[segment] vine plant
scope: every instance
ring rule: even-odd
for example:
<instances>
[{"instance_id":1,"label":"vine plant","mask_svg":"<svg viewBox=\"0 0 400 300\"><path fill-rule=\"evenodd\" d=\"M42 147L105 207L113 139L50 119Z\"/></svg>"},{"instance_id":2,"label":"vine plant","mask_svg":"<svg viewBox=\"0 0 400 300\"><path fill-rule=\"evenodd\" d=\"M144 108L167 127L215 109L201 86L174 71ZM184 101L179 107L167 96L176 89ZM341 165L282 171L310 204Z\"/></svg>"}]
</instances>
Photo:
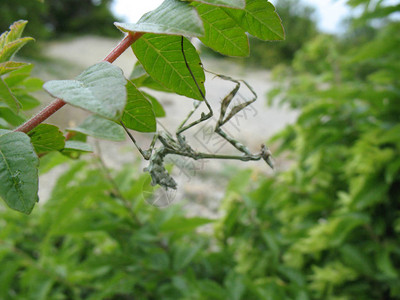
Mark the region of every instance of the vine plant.
<instances>
[{"instance_id":1,"label":"vine plant","mask_svg":"<svg viewBox=\"0 0 400 300\"><path fill-rule=\"evenodd\" d=\"M245 56L249 55L248 33L262 40L281 40L285 37L281 21L273 5L266 0L166 0L156 9L147 13L136 23L115 23L116 27L127 35L103 61L90 67L73 80L58 80L46 82L42 87L56 99L36 115L26 121L23 111L30 109L40 104L30 93L41 88L43 82L29 76L33 65L12 61L14 54L26 43L33 39L28 37L21 38L26 21L17 21L0 38L0 195L10 208L29 214L38 200L38 173L39 157L54 150L65 153L90 151L90 146L84 142L87 135L105 139L122 140L126 137L122 124L128 129L142 132L156 132L156 118L163 115L162 108L155 98L139 89L143 87L179 94L200 101L206 101L204 83L205 77L200 58L189 38L198 37L203 44L224 55L233 56ZM42 123L67 103L94 113L76 128L69 129L65 136L56 126ZM119 68L110 64L116 59L130 46L138 60L130 79L126 79Z\"/></svg>"}]
</instances>

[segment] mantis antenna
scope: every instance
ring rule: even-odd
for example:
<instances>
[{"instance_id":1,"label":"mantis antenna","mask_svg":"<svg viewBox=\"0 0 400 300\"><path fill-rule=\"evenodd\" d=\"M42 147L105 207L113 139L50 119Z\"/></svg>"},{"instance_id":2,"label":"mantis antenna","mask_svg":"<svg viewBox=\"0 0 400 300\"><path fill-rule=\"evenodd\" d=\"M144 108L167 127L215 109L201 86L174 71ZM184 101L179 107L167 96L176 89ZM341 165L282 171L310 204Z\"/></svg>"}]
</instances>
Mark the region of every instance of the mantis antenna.
<instances>
[{"instance_id":1,"label":"mantis antenna","mask_svg":"<svg viewBox=\"0 0 400 300\"><path fill-rule=\"evenodd\" d=\"M180 125L177 130L174 138L172 134L166 131L161 131L155 134L152 142L148 150L142 150L137 143L135 139L125 126L122 121L120 122L130 138L144 158L149 161L149 166L143 170L150 173L152 180L152 185L159 185L166 189L177 189L177 183L164 167L164 158L168 155L172 154L182 156L189 157L195 160L204 159L225 159L247 161L255 161L263 159L273 170L274 166L271 152L263 143L259 152L253 155L247 147L226 133L222 128L230 119L257 99L257 95L251 86L246 82L242 80L236 80L228 76L212 73L221 79L234 82L236 84L232 91L222 100L219 118L213 131L228 142L242 154L240 155L231 155L199 152L194 150L187 142L183 133L187 130L211 118L214 114L211 106L207 100L198 83L187 61L184 49L184 38L182 35L181 40L181 49L184 61L189 72L203 100L195 102L194 107ZM233 99L241 87L241 82L249 89L253 96L250 100L244 102L233 106L228 113L228 109L231 105ZM198 108L203 101L208 109L208 113L202 113L200 118L188 124L187 123L190 118ZM162 144L156 149L155 147L158 140Z\"/></svg>"}]
</instances>

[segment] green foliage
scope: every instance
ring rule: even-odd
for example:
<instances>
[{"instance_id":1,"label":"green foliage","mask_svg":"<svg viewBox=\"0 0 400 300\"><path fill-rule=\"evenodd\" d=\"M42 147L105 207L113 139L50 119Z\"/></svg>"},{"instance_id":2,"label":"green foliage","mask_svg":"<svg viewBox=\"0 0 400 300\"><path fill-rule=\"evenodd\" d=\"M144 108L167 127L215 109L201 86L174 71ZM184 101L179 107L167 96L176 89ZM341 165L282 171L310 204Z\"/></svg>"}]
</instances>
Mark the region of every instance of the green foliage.
<instances>
[{"instance_id":1,"label":"green foliage","mask_svg":"<svg viewBox=\"0 0 400 300\"><path fill-rule=\"evenodd\" d=\"M205 77L199 56L188 39L180 36L198 37L204 35L205 30L197 9L204 13L216 9L213 17L226 16L233 28L222 43L234 44L237 35L241 36L242 41L237 47L245 47L241 53L247 54L247 38L244 31L263 39L282 39L284 35L281 21L272 4L264 0L247 0L246 5L240 0L232 2L232 6L228 6L225 0L209 1L200 5L191 1L165 0L160 7L144 15L137 24L124 24L116 23L117 27L126 32L138 31L146 33L131 46L140 63L136 65L132 75L132 83L126 80L121 69L103 61L88 68L74 80L56 80L45 83L43 87L49 94L66 102L95 114L87 119L76 128L70 129L65 142L61 132L49 125L43 125L29 133L33 147L38 154L43 155L53 150L58 150L65 155L76 158L83 152L92 151L86 142L86 135L118 141L124 139L123 128L115 123L123 120L128 128L143 132L154 132L156 128L156 117L164 116L165 112L157 100L149 94L143 93L138 88L147 87L175 93L202 101L205 93L204 85ZM20 38L27 21L18 21L11 26L9 31L0 36L0 101L1 126L7 128L8 123L12 126L19 126L25 119L20 113L20 109L31 109L40 103L28 93L35 91L41 86L42 81L28 77L32 67L11 61L13 56L30 38ZM226 33L226 22L215 22L212 27L207 27L208 34L218 32ZM17 195L2 195L11 207L19 207L18 203L10 203L24 197L24 192ZM229 53L226 47L222 46L221 41L205 37L211 47ZM37 193L37 187L25 186L30 192ZM37 173L32 173L31 182L38 182ZM14 182L12 171L7 173L9 182ZM86 9L88 3L80 1L79 8ZM51 5L63 5L54 0ZM63 106L63 102L59 100L55 104ZM22 126L16 130L24 131L26 127ZM34 206L28 205L25 213ZM162 155L161 155L157 161L162 163ZM24 186L25 181L20 181L19 185ZM27 201L31 203L30 193ZM202 14L207 22L207 17Z\"/></svg>"},{"instance_id":2,"label":"green foliage","mask_svg":"<svg viewBox=\"0 0 400 300\"><path fill-rule=\"evenodd\" d=\"M212 275L214 266L200 255L211 246L205 234L193 234L197 228L213 221L205 218L188 218L182 215L182 211L176 206L161 210L146 204L141 193L147 175L137 178L130 166L116 173L95 168L93 162L80 161L69 164L69 169L58 180L49 200L29 218L0 208L0 264L8 267L0 269L0 298L8 299L122 299L134 296L143 299L205 299L201 293L214 294L213 287L218 288L223 295L228 294L219 284L207 279L207 275ZM47 168L42 159L42 168Z\"/></svg>"}]
</instances>

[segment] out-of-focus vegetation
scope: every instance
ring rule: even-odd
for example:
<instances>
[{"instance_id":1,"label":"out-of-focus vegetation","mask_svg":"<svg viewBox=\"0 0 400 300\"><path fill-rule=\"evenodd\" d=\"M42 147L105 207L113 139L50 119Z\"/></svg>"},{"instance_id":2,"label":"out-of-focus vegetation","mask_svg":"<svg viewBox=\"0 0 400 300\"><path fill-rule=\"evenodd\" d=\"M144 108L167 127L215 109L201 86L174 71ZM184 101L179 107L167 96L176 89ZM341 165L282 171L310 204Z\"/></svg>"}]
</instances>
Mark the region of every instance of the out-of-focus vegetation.
<instances>
[{"instance_id":1,"label":"out-of-focus vegetation","mask_svg":"<svg viewBox=\"0 0 400 300\"><path fill-rule=\"evenodd\" d=\"M223 217L216 221L214 231L195 232L196 228L211 221L206 219L185 217L177 205L161 211L143 202L143 187L148 180L145 175L136 178L135 167L130 166L118 172L110 172L90 161L70 162L70 168L60 177L49 200L29 217L7 210L0 211L0 299L291 299L296 300L319 299L335 300L370 299L400 299L400 81L400 23L390 17L400 10L398 6L391 7L384 1L348 1L365 11L361 17L353 20L347 34L341 37L317 35L296 54L292 66L275 69L275 77L282 83L270 94L270 99L300 110L299 118L273 139L279 146L276 156L287 155L293 166L269 179L256 178L252 171L238 171L229 185L221 207ZM67 159L57 154L42 157L41 173Z\"/></svg>"},{"instance_id":2,"label":"out-of-focus vegetation","mask_svg":"<svg viewBox=\"0 0 400 300\"><path fill-rule=\"evenodd\" d=\"M4 32L15 20L29 20L29 24L24 33L29 36L33 36L38 40L62 37L68 35L74 35L91 34L116 37L120 35L119 31L110 25L117 20L110 10L111 0L53 0L49 1L25 0L0 0L0 32ZM22 55L34 55L37 50L37 44L31 43L22 49Z\"/></svg>"}]
</instances>

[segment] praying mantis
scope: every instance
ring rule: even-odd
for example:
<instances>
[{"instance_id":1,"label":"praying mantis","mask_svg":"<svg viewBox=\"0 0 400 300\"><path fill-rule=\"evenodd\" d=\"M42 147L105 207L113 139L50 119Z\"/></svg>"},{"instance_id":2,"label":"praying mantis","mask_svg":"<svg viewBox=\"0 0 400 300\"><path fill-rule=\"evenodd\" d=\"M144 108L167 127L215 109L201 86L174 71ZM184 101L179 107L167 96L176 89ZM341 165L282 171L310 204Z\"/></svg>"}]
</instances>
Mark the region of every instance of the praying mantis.
<instances>
[{"instance_id":1,"label":"praying mantis","mask_svg":"<svg viewBox=\"0 0 400 300\"><path fill-rule=\"evenodd\" d=\"M168 172L164 166L164 160L167 155L177 155L191 158L195 160L204 159L223 159L247 161L257 161L262 159L274 170L274 164L270 150L263 143L259 153L252 154L247 147L226 133L226 132L221 128L239 112L257 100L257 95L251 86L243 80L237 80L227 76L213 73L219 78L233 82L235 86L221 102L221 107L219 117L213 131L228 142L242 154L240 155L233 155L199 152L192 148L186 140L184 132L197 125L208 120L213 117L214 113L210 104L207 100L198 83L187 61L183 46L183 36L181 39L181 49L184 61L189 72L197 87L203 101L196 101L193 108L179 126L174 137L171 133L165 131L161 131L155 134L148 150L143 150L138 144L135 139L122 122L120 122L129 137L145 160L149 160L149 166L143 170L150 173L152 180L151 185L159 185L165 189L177 189L177 183ZM228 113L228 109L241 86L241 82L249 89L252 94L252 98L242 103L233 106ZM207 113L202 112L200 118L189 123L189 120L203 102L205 104L208 111ZM158 140L161 144L157 149L155 147Z\"/></svg>"}]
</instances>

